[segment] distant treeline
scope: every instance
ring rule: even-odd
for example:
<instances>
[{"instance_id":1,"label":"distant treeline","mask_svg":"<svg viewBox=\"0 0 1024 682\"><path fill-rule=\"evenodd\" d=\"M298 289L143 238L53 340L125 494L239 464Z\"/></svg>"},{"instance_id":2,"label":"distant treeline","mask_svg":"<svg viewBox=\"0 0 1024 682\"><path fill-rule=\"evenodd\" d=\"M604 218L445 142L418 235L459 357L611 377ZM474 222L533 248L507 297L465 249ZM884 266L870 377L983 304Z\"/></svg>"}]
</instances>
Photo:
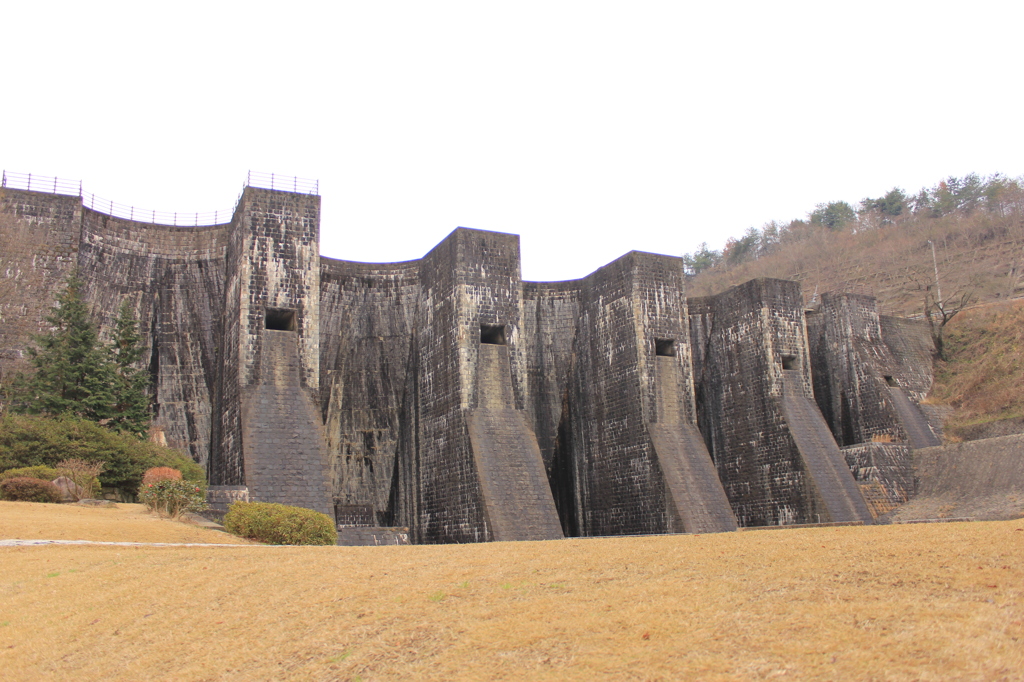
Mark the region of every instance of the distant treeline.
<instances>
[{"instance_id":1,"label":"distant treeline","mask_svg":"<svg viewBox=\"0 0 1024 682\"><path fill-rule=\"evenodd\" d=\"M796 219L786 223L771 221L758 228L750 227L741 238L729 238L722 250L712 250L703 242L694 252L682 255L687 275L691 276L712 268L733 266L768 255L805 240L819 230L854 232L879 229L902 224L909 220L929 220L953 214L969 215L979 210L1003 216L1015 213L1024 215L1024 178L1010 178L998 173L986 178L972 173L961 178L949 177L930 188L923 188L915 195L909 195L900 188L894 188L881 197L863 199L856 208L843 200L818 204L806 220Z\"/></svg>"}]
</instances>

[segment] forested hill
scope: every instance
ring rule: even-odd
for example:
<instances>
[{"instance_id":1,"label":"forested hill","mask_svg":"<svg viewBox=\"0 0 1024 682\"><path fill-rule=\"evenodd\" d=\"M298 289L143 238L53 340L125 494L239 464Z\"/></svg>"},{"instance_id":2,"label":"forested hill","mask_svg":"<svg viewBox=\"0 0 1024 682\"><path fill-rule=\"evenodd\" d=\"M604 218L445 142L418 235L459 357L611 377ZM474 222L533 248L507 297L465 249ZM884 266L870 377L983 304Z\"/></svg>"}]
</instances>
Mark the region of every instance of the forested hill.
<instances>
[{"instance_id":1,"label":"forested hill","mask_svg":"<svg viewBox=\"0 0 1024 682\"><path fill-rule=\"evenodd\" d=\"M921 315L928 300L940 299L950 305L963 301L984 302L1024 296L1024 180L997 175L984 178L974 174L961 178L951 177L912 196L897 187L880 198L866 198L856 207L842 201L818 205L806 218L783 223L772 221L758 229L751 227L742 237L730 239L720 252L704 246L683 257L688 273L688 296L711 295L755 277L771 277L801 281L806 302L817 292L840 291L874 295L883 314Z\"/></svg>"}]
</instances>

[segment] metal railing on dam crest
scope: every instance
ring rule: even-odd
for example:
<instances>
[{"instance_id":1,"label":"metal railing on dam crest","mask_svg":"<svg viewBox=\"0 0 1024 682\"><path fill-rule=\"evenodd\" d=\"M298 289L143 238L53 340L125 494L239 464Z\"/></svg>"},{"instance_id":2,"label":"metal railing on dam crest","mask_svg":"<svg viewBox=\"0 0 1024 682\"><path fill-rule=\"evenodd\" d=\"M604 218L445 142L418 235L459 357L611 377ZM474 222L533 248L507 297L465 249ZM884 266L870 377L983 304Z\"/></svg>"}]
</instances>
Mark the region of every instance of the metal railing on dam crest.
<instances>
[{"instance_id":1,"label":"metal railing on dam crest","mask_svg":"<svg viewBox=\"0 0 1024 682\"><path fill-rule=\"evenodd\" d=\"M116 202L83 190L82 182L41 175L16 173L3 170L0 187L69 196L81 197L83 205L91 210L113 217L135 221L177 226L208 226L217 225L230 221L235 208L202 212L174 212L153 210ZM319 180L277 174L249 171L244 187L250 187L305 194L319 195Z\"/></svg>"}]
</instances>

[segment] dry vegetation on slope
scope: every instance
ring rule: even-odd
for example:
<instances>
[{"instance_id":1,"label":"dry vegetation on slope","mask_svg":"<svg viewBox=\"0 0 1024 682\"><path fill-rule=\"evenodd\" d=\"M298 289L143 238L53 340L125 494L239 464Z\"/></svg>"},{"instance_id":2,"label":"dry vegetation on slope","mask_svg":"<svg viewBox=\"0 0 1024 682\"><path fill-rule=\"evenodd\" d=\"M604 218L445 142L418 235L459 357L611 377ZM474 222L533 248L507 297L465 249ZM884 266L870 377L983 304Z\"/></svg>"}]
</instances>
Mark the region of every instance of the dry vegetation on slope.
<instances>
[{"instance_id":1,"label":"dry vegetation on slope","mask_svg":"<svg viewBox=\"0 0 1024 682\"><path fill-rule=\"evenodd\" d=\"M816 292L848 292L872 295L878 299L881 312L906 316L922 314L926 292L936 281L931 247L934 243L941 290L947 300L960 291L971 291L980 303L1024 295L1024 189L1012 182L991 209L955 210L937 217L928 211L912 212L908 206L898 216L882 217L876 211L863 213L842 226L834 228L797 219L788 225L767 224L762 232L748 230L748 237L758 242L736 257L739 241L733 239L722 254L711 252L718 264L703 269L687 281L690 296L712 295L753 278L770 277L801 281L806 301Z\"/></svg>"},{"instance_id":2,"label":"dry vegetation on slope","mask_svg":"<svg viewBox=\"0 0 1024 682\"><path fill-rule=\"evenodd\" d=\"M969 440L1015 432L1024 432L1024 301L1009 301L1003 304L982 306L962 311L948 326L945 336L946 361L936 362L936 377L931 399L935 402L949 405L957 409L945 423L945 438L952 440Z\"/></svg>"},{"instance_id":3,"label":"dry vegetation on slope","mask_svg":"<svg viewBox=\"0 0 1024 682\"><path fill-rule=\"evenodd\" d=\"M796 220L783 227L773 222L730 243L722 253L707 250L683 257L698 273L688 278L689 296L710 295L759 276L801 281L806 303L818 292L851 292L876 296L881 313L922 317L927 297L936 298L936 268L943 299L957 303L966 298L978 306L956 314L943 331L945 359L936 363L936 383L930 401L955 408L944 429L947 439L957 441L1024 432L1024 351L1021 340L1024 320L1024 188L1020 180L969 178L951 178L914 198L904 197L887 216L877 207L883 199L864 201L858 214L847 205L847 222L830 227L811 217L809 221ZM985 186L992 190L993 199L984 199Z\"/></svg>"},{"instance_id":4,"label":"dry vegetation on slope","mask_svg":"<svg viewBox=\"0 0 1024 682\"><path fill-rule=\"evenodd\" d=\"M0 548L0 666L5 680L76 679L273 680L632 679L750 680L772 678L844 680L1015 680L1024 666L1024 523L1000 522L747 531L735 533L466 545L365 548L325 547L146 547L64 546ZM23 532L8 523L4 534Z\"/></svg>"}]
</instances>

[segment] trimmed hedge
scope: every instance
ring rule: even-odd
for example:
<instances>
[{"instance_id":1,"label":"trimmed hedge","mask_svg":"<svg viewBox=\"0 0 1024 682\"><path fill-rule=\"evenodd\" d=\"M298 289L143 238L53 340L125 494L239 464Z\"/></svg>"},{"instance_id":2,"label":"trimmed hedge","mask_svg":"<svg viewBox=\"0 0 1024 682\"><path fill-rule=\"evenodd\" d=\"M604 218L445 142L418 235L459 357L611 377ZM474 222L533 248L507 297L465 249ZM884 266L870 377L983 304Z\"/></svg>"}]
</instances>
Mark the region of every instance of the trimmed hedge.
<instances>
[{"instance_id":1,"label":"trimmed hedge","mask_svg":"<svg viewBox=\"0 0 1024 682\"><path fill-rule=\"evenodd\" d=\"M59 477L60 473L54 468L43 465L31 466L12 469L0 473L0 480L5 480L10 478L23 477L33 478L52 481Z\"/></svg>"},{"instance_id":2,"label":"trimmed hedge","mask_svg":"<svg viewBox=\"0 0 1024 682\"><path fill-rule=\"evenodd\" d=\"M17 477L3 480L0 484L0 496L3 500L49 503L60 503L63 498L61 491L54 483L42 479L25 477Z\"/></svg>"},{"instance_id":3,"label":"trimmed hedge","mask_svg":"<svg viewBox=\"0 0 1024 682\"><path fill-rule=\"evenodd\" d=\"M308 509L271 503L251 502L238 501L232 504L224 518L224 527L230 532L245 538L270 544L287 545L333 545L337 543L337 531L333 520L325 514Z\"/></svg>"}]
</instances>

